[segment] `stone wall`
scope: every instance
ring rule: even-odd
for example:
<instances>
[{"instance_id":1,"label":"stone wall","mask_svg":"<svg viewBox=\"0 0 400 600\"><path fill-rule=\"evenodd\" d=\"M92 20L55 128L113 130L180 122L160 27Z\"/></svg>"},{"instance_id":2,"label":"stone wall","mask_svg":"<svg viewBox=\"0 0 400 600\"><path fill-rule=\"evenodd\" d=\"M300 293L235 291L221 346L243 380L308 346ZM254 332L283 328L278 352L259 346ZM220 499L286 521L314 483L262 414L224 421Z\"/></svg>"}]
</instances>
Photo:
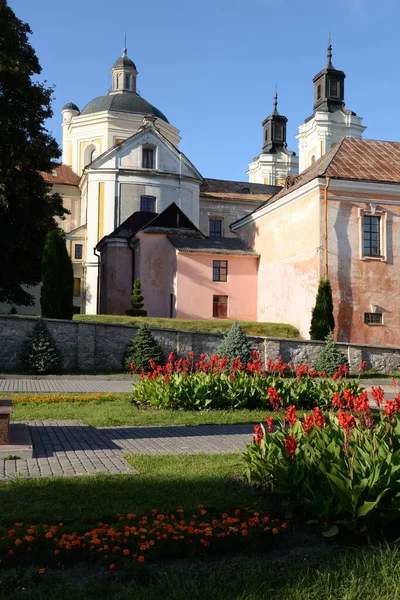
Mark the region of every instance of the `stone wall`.
<instances>
[{"instance_id":1,"label":"stone wall","mask_svg":"<svg viewBox=\"0 0 400 600\"><path fill-rule=\"evenodd\" d=\"M64 371L96 372L120 371L124 351L128 341L134 337L137 329L135 326L78 321L69 321L45 319L56 341L62 355ZM21 368L20 355L23 343L35 323L35 318L16 316L0 315L0 371L16 371ZM185 355L193 349L197 357L202 352L209 356L216 353L223 337L221 334L152 328L153 332L167 354L172 351L179 356ZM286 363L313 363L318 351L322 346L322 342L276 338L250 337L250 341L263 357L275 360L281 355ZM389 373L400 370L400 348L347 344L339 344L349 361L352 370L356 371L363 360L367 360L367 368Z\"/></svg>"}]
</instances>

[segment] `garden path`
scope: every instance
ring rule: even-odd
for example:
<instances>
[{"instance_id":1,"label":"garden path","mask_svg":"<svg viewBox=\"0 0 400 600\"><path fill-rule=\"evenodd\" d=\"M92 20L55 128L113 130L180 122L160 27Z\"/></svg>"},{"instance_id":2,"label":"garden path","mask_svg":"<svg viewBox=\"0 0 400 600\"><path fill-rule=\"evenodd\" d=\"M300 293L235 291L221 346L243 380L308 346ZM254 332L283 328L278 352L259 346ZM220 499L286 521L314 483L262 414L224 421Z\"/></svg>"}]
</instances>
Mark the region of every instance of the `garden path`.
<instances>
[{"instance_id":1,"label":"garden path","mask_svg":"<svg viewBox=\"0 0 400 600\"><path fill-rule=\"evenodd\" d=\"M125 454L195 454L204 453L208 454L233 453L239 448L244 449L244 443L251 441L253 428L252 424L242 425L178 426L140 427L94 427L72 421L29 421L28 425L34 450L34 459L0 460L0 479L9 479L16 476L31 477L58 477L105 473L116 474L137 474L138 472L122 459Z\"/></svg>"}]
</instances>

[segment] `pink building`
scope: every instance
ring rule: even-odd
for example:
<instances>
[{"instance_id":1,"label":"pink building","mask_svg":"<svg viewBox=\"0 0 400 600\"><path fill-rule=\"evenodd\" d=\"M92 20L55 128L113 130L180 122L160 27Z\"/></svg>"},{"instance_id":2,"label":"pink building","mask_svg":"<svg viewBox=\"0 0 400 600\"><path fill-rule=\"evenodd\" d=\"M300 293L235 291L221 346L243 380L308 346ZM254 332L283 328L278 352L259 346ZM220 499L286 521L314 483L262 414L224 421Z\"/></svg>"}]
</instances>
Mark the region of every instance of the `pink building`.
<instances>
[{"instance_id":1,"label":"pink building","mask_svg":"<svg viewBox=\"0 0 400 600\"><path fill-rule=\"evenodd\" d=\"M147 315L153 317L169 317L197 319L224 318L235 318L243 320L257 320L257 276L258 254L247 247L243 240L237 237L205 237L174 203L158 215L151 213L135 213L110 235L103 238L98 245L100 256L100 312L110 314L124 314L130 303L130 297L134 279L140 278Z\"/></svg>"}]
</instances>

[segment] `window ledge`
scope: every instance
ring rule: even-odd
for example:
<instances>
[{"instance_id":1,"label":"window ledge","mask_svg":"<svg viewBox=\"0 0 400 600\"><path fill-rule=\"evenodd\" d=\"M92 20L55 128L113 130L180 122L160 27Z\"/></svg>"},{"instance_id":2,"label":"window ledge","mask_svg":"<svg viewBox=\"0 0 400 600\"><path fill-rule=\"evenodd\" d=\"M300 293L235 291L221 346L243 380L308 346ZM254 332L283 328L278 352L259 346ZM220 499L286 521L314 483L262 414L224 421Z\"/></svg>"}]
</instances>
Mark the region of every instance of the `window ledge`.
<instances>
[{"instance_id":1,"label":"window ledge","mask_svg":"<svg viewBox=\"0 0 400 600\"><path fill-rule=\"evenodd\" d=\"M361 256L360 260L367 261L372 261L387 262L387 257L381 255L377 256L374 256L365 255Z\"/></svg>"}]
</instances>

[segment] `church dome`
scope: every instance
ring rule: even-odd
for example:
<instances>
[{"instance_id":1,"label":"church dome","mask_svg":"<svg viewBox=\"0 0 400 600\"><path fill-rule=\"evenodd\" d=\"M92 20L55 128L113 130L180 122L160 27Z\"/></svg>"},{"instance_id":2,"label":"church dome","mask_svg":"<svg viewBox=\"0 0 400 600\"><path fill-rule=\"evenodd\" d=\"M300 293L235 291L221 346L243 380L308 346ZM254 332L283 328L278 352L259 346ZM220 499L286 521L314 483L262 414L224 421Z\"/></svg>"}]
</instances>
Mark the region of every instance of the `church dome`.
<instances>
[{"instance_id":1,"label":"church dome","mask_svg":"<svg viewBox=\"0 0 400 600\"><path fill-rule=\"evenodd\" d=\"M126 67L130 67L136 70L136 66L132 60L124 53L122 56L117 59L112 68L114 69L118 69Z\"/></svg>"},{"instance_id":2,"label":"church dome","mask_svg":"<svg viewBox=\"0 0 400 600\"><path fill-rule=\"evenodd\" d=\"M71 102L69 102L63 106L62 111L67 110L71 110L78 111L79 113L79 109L77 105Z\"/></svg>"},{"instance_id":3,"label":"church dome","mask_svg":"<svg viewBox=\"0 0 400 600\"><path fill-rule=\"evenodd\" d=\"M80 114L83 115L87 115L103 111L121 112L146 115L147 114L151 114L161 119L167 123L169 122L165 115L159 110L144 99L135 92L128 91L115 94L111 94L98 97L89 102L82 110Z\"/></svg>"}]
</instances>

